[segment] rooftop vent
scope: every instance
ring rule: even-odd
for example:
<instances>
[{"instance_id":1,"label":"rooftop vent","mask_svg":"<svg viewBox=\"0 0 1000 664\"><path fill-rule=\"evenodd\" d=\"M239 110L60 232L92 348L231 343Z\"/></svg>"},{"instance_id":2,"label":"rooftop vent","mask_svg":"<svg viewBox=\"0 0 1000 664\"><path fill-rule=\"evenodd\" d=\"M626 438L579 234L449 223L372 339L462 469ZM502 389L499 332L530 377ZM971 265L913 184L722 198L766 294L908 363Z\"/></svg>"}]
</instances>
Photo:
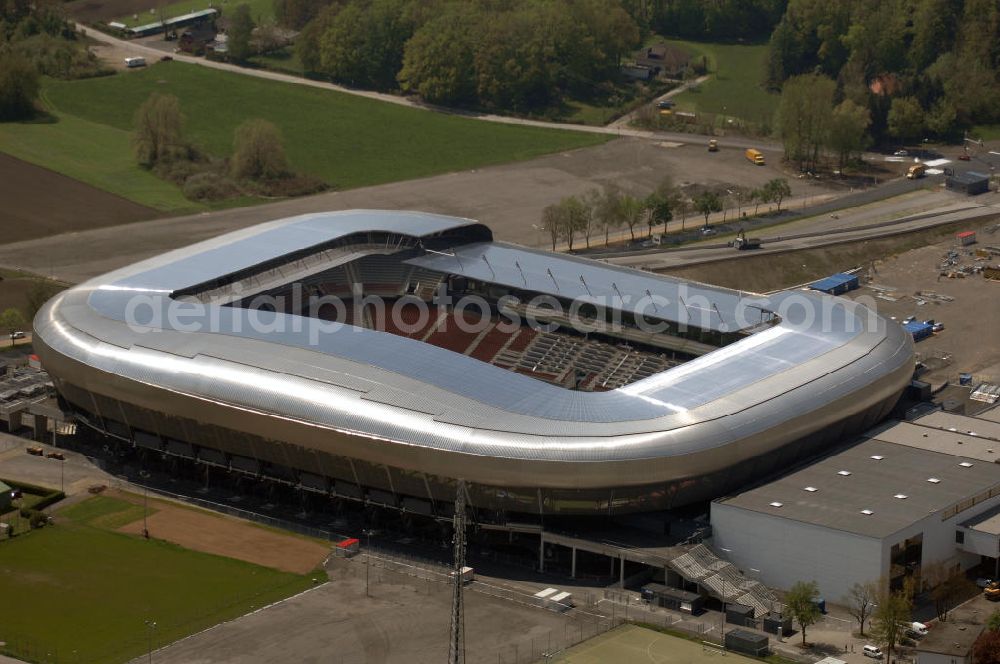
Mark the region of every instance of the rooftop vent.
<instances>
[{"instance_id":1,"label":"rooftop vent","mask_svg":"<svg viewBox=\"0 0 1000 664\"><path fill-rule=\"evenodd\" d=\"M872 510L868 509L862 509L860 512L865 515L871 515L875 513Z\"/></svg>"},{"instance_id":2,"label":"rooftop vent","mask_svg":"<svg viewBox=\"0 0 1000 664\"><path fill-rule=\"evenodd\" d=\"M935 484L940 483L940 479L935 477L931 477L926 480L929 482Z\"/></svg>"},{"instance_id":3,"label":"rooftop vent","mask_svg":"<svg viewBox=\"0 0 1000 664\"><path fill-rule=\"evenodd\" d=\"M811 486L808 486L804 487L804 490L808 492L816 492L818 489L815 487Z\"/></svg>"},{"instance_id":4,"label":"rooftop vent","mask_svg":"<svg viewBox=\"0 0 1000 664\"><path fill-rule=\"evenodd\" d=\"M969 468L973 466L973 464L969 462L964 461L959 463L959 466L966 468Z\"/></svg>"},{"instance_id":5,"label":"rooftop vent","mask_svg":"<svg viewBox=\"0 0 1000 664\"><path fill-rule=\"evenodd\" d=\"M898 493L893 496L897 499L907 499L908 497L906 494Z\"/></svg>"},{"instance_id":6,"label":"rooftop vent","mask_svg":"<svg viewBox=\"0 0 1000 664\"><path fill-rule=\"evenodd\" d=\"M774 507L779 508L783 506L783 503L776 501L770 503L770 506Z\"/></svg>"},{"instance_id":7,"label":"rooftop vent","mask_svg":"<svg viewBox=\"0 0 1000 664\"><path fill-rule=\"evenodd\" d=\"M872 455L870 458L874 460L875 460L879 461L884 459L884 456L880 455Z\"/></svg>"},{"instance_id":8,"label":"rooftop vent","mask_svg":"<svg viewBox=\"0 0 1000 664\"><path fill-rule=\"evenodd\" d=\"M839 472L838 470L838 475L845 476L849 476L853 473L850 471L844 470L840 470Z\"/></svg>"}]
</instances>

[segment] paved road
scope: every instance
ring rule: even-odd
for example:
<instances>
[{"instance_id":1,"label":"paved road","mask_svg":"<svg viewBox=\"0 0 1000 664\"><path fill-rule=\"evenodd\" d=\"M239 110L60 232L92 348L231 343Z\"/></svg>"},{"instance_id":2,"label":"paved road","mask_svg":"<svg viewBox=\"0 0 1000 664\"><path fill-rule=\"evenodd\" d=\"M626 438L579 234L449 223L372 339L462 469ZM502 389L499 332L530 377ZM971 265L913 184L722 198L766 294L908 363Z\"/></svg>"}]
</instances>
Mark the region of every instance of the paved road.
<instances>
[{"instance_id":1,"label":"paved road","mask_svg":"<svg viewBox=\"0 0 1000 664\"><path fill-rule=\"evenodd\" d=\"M762 248L754 251L738 251L729 246L707 245L703 248L683 249L636 256L610 259L611 263L655 271L722 260L730 260L834 245L902 234L964 220L971 221L1000 215L1000 206L980 206L952 212L950 206L941 209L940 214L918 215L886 225L868 226L855 229L843 229L839 232L813 232L803 231L795 237L764 236ZM816 224L817 229L823 230L823 219L817 219Z\"/></svg>"},{"instance_id":2,"label":"paved road","mask_svg":"<svg viewBox=\"0 0 1000 664\"><path fill-rule=\"evenodd\" d=\"M649 103L655 106L658 102L670 99L679 94L693 87L701 84L707 81L710 77L706 75L683 83L679 86L654 99ZM610 128L618 127L627 128L631 122L644 106L641 106L621 116L607 125Z\"/></svg>"}]
</instances>

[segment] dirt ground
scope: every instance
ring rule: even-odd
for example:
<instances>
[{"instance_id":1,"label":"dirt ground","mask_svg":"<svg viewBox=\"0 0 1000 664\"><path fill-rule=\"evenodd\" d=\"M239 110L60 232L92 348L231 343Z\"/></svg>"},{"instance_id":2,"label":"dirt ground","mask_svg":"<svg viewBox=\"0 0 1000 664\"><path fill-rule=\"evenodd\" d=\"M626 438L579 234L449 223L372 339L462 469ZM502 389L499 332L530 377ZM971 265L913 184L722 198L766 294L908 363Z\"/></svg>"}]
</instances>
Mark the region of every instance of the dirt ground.
<instances>
[{"instance_id":1,"label":"dirt ground","mask_svg":"<svg viewBox=\"0 0 1000 664\"><path fill-rule=\"evenodd\" d=\"M359 208L418 210L478 219L492 228L497 239L533 246L546 245L545 231L538 229L543 208L565 197L610 183L644 196L669 175L675 184L698 183L709 185L743 184L755 186L783 174L777 168L752 166L736 148L708 154L700 145L665 147L639 139L619 139L600 146L560 153L524 162L340 192L331 192L248 208L233 209L170 219L158 219L122 228L102 228L71 235L66 234L0 247L0 265L15 265L55 276L73 283L191 243L264 222L310 212ZM832 191L824 184L793 179L789 181L795 196L814 196Z\"/></svg>"},{"instance_id":2,"label":"dirt ground","mask_svg":"<svg viewBox=\"0 0 1000 664\"><path fill-rule=\"evenodd\" d=\"M236 519L174 504L166 501L150 500L157 510L146 519L151 537L166 540L187 548L237 559L289 572L304 574L316 569L326 558L330 551L329 547L306 539L273 531ZM112 490L105 495L135 503L142 504L142 497ZM143 524L141 520L120 528L121 533L142 534Z\"/></svg>"},{"instance_id":3,"label":"dirt ground","mask_svg":"<svg viewBox=\"0 0 1000 664\"><path fill-rule=\"evenodd\" d=\"M3 202L0 209L0 243L9 243L58 234L116 225L153 218L157 213L153 210L54 172L17 159L0 152L0 192Z\"/></svg>"},{"instance_id":4,"label":"dirt ground","mask_svg":"<svg viewBox=\"0 0 1000 664\"><path fill-rule=\"evenodd\" d=\"M365 565L361 556L351 561L333 560L330 567L331 582L271 607L221 625L153 653L155 662L188 664L298 662L304 664L430 664L447 660L451 594L448 584L424 580L374 567L370 571L370 596L366 596ZM542 661L544 651L555 652L583 638L593 636L600 628L594 617L575 611L562 614L490 596L467 587L464 597L465 661L471 664L531 664Z\"/></svg>"}]
</instances>

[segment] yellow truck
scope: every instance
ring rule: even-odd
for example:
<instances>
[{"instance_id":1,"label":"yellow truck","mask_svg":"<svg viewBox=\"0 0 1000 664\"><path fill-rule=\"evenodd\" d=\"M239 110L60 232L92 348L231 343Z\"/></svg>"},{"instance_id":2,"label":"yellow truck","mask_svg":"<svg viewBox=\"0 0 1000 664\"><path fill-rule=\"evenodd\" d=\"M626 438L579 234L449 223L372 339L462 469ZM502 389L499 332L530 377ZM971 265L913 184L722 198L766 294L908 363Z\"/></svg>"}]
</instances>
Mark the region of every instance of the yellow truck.
<instances>
[{"instance_id":1,"label":"yellow truck","mask_svg":"<svg viewBox=\"0 0 1000 664\"><path fill-rule=\"evenodd\" d=\"M759 150L752 148L750 148L745 151L745 157L752 163L756 165L765 165L765 159L763 154Z\"/></svg>"},{"instance_id":2,"label":"yellow truck","mask_svg":"<svg viewBox=\"0 0 1000 664\"><path fill-rule=\"evenodd\" d=\"M924 176L926 172L926 165L922 163L918 163L913 165L908 169L906 177L909 179L916 179L920 178Z\"/></svg>"}]
</instances>

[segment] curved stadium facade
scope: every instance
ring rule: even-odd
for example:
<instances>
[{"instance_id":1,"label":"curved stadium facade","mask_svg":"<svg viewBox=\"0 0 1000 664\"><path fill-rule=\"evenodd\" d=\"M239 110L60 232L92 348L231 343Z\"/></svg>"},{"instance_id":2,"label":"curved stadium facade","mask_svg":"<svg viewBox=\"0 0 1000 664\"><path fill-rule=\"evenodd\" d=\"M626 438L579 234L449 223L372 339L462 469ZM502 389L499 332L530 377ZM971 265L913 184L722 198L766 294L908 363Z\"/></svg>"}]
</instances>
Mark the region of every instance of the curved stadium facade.
<instances>
[{"instance_id":1,"label":"curved stadium facade","mask_svg":"<svg viewBox=\"0 0 1000 664\"><path fill-rule=\"evenodd\" d=\"M816 452L886 416L913 375L913 345L905 331L852 301L801 291L758 296L493 241L489 228L470 220L409 212L351 211L308 215L267 223L156 257L79 285L51 300L35 318L35 347L65 403L84 424L137 447L329 494L432 515L450 515L458 477L465 480L470 505L495 514L607 514L671 508L714 497Z\"/></svg>"}]
</instances>

